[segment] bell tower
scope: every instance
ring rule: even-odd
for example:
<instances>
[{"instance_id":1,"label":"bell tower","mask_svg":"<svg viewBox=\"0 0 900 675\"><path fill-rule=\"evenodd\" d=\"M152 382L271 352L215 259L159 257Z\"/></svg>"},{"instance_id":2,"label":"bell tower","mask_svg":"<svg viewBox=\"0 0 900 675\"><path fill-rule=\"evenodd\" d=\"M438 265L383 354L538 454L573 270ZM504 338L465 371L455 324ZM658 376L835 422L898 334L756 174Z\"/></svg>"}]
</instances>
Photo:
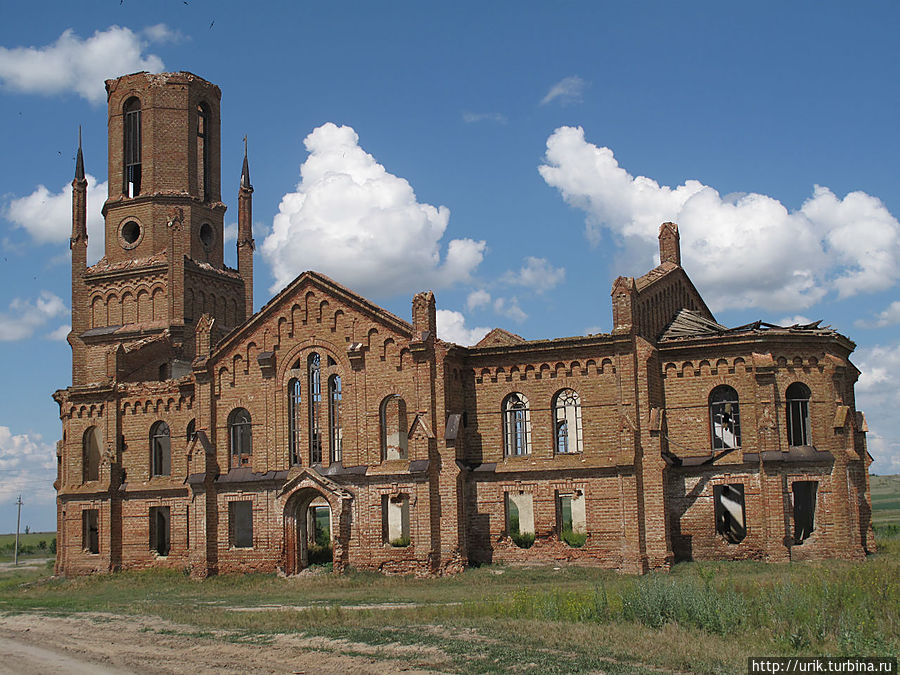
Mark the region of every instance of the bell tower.
<instances>
[{"instance_id":1,"label":"bell tower","mask_svg":"<svg viewBox=\"0 0 900 675\"><path fill-rule=\"evenodd\" d=\"M221 201L220 146L220 88L189 72L151 74L140 72L105 81L108 98L108 197L102 208L105 226L105 255L97 264L86 268L82 257L73 254L73 383L166 379L186 373L194 351L193 331L201 315L208 314L214 319L214 337L242 323L252 309L247 301L246 284L252 284L252 261L243 260L244 275L224 265L224 215L227 207ZM73 250L82 243L82 227L76 225L84 206L73 203ZM243 256L252 255L252 235L246 235L250 245ZM76 174L75 201L79 196L79 180Z\"/></svg>"}]
</instances>

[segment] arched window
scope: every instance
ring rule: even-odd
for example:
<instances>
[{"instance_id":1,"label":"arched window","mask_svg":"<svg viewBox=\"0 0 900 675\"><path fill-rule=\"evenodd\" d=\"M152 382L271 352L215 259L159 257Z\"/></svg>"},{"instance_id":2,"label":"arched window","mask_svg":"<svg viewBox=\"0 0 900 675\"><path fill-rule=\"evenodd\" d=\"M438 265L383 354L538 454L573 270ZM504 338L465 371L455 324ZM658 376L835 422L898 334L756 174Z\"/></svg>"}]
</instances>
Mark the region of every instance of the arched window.
<instances>
[{"instance_id":1,"label":"arched window","mask_svg":"<svg viewBox=\"0 0 900 675\"><path fill-rule=\"evenodd\" d=\"M237 467L249 465L252 448L252 430L250 413L245 408L236 408L230 414L228 420L229 435L232 461L232 467Z\"/></svg>"},{"instance_id":2,"label":"arched window","mask_svg":"<svg viewBox=\"0 0 900 675\"><path fill-rule=\"evenodd\" d=\"M804 446L811 445L809 410L809 404L811 393L808 387L800 382L794 382L786 390L787 410L788 446Z\"/></svg>"},{"instance_id":3,"label":"arched window","mask_svg":"<svg viewBox=\"0 0 900 675\"><path fill-rule=\"evenodd\" d=\"M158 421L151 426L150 435L151 461L151 476L157 476L170 475L171 471L170 462L171 455L170 450L170 430L168 424L162 421Z\"/></svg>"},{"instance_id":4,"label":"arched window","mask_svg":"<svg viewBox=\"0 0 900 675\"><path fill-rule=\"evenodd\" d=\"M341 388L341 377L335 373L328 379L329 389L329 418L331 449L331 456L330 461L333 463L342 461L342 433L340 420Z\"/></svg>"},{"instance_id":5,"label":"arched window","mask_svg":"<svg viewBox=\"0 0 900 675\"><path fill-rule=\"evenodd\" d=\"M82 478L83 482L99 480L100 450L102 442L102 437L99 428L95 426L91 426L84 432L82 453L83 465L82 464L83 474Z\"/></svg>"},{"instance_id":6,"label":"arched window","mask_svg":"<svg viewBox=\"0 0 900 675\"><path fill-rule=\"evenodd\" d=\"M738 395L735 389L727 385L721 385L714 388L710 394L708 399L713 450L739 448L741 444Z\"/></svg>"},{"instance_id":7,"label":"arched window","mask_svg":"<svg viewBox=\"0 0 900 675\"><path fill-rule=\"evenodd\" d=\"M320 464L322 460L321 415L321 366L319 354L314 352L308 356L308 394L309 416L310 456L310 464Z\"/></svg>"},{"instance_id":8,"label":"arched window","mask_svg":"<svg viewBox=\"0 0 900 675\"><path fill-rule=\"evenodd\" d=\"M397 395L391 395L382 401L380 413L381 423L382 460L403 459L408 458L408 430L406 405L404 399Z\"/></svg>"},{"instance_id":9,"label":"arched window","mask_svg":"<svg viewBox=\"0 0 900 675\"><path fill-rule=\"evenodd\" d=\"M138 196L141 190L141 147L142 141L141 118L141 104L139 99L132 97L125 102L123 109L124 118L123 123L123 136L124 140L123 155L124 182L123 187L123 194L128 197Z\"/></svg>"},{"instance_id":10,"label":"arched window","mask_svg":"<svg viewBox=\"0 0 900 675\"><path fill-rule=\"evenodd\" d=\"M200 103L197 108L197 172L198 190L203 201L208 201L210 197L209 154L209 118L208 109L205 103Z\"/></svg>"},{"instance_id":11,"label":"arched window","mask_svg":"<svg viewBox=\"0 0 900 675\"><path fill-rule=\"evenodd\" d=\"M288 441L291 465L297 465L301 463L301 457L300 432L302 424L303 414L301 404L301 383L299 378L292 378L288 384Z\"/></svg>"},{"instance_id":12,"label":"arched window","mask_svg":"<svg viewBox=\"0 0 900 675\"><path fill-rule=\"evenodd\" d=\"M520 456L530 454L530 419L527 399L521 393L512 393L504 399L502 407L503 415L504 451L506 456Z\"/></svg>"},{"instance_id":13,"label":"arched window","mask_svg":"<svg viewBox=\"0 0 900 675\"><path fill-rule=\"evenodd\" d=\"M196 420L192 419L188 424L186 430L186 439L188 443L192 442L196 436Z\"/></svg>"},{"instance_id":14,"label":"arched window","mask_svg":"<svg viewBox=\"0 0 900 675\"><path fill-rule=\"evenodd\" d=\"M561 454L582 452L583 448L580 399L577 393L571 389L564 389L556 394L553 407L554 411L556 446L556 452Z\"/></svg>"}]
</instances>

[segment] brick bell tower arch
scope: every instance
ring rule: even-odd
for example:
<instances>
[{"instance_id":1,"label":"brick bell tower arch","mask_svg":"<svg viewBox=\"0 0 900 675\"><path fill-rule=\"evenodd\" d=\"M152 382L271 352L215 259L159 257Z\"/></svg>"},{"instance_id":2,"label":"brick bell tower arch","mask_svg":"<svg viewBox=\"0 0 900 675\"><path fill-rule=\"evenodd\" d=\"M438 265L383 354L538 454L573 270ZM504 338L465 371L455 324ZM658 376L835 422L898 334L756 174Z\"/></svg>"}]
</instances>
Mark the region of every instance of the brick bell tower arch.
<instances>
[{"instance_id":1,"label":"brick bell tower arch","mask_svg":"<svg viewBox=\"0 0 900 675\"><path fill-rule=\"evenodd\" d=\"M311 503L318 498L325 498L331 511L331 531L333 551L333 571L338 574L346 569L348 560L351 520L352 493L311 468L306 468L297 472L293 477L288 479L278 496L278 502L283 505L283 537L284 545L282 570L288 575L298 573L308 566L308 548L307 514Z\"/></svg>"}]
</instances>

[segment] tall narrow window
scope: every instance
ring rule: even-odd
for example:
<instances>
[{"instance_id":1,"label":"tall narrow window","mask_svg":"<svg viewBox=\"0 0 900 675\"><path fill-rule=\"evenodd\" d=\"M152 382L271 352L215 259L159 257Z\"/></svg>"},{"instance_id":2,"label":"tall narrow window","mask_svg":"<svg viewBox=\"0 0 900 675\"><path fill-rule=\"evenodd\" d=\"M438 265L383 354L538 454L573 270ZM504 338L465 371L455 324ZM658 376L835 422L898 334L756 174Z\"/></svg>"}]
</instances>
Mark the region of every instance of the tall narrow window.
<instances>
[{"instance_id":1,"label":"tall narrow window","mask_svg":"<svg viewBox=\"0 0 900 675\"><path fill-rule=\"evenodd\" d=\"M504 451L506 456L520 456L530 454L530 421L528 403L527 399L520 393L512 393L504 399L503 408Z\"/></svg>"},{"instance_id":2,"label":"tall narrow window","mask_svg":"<svg viewBox=\"0 0 900 675\"><path fill-rule=\"evenodd\" d=\"M124 176L123 194L129 197L137 196L141 190L141 147L142 141L141 118L141 104L138 98L133 97L127 100L123 108L124 118L124 146L123 150Z\"/></svg>"},{"instance_id":3,"label":"tall narrow window","mask_svg":"<svg viewBox=\"0 0 900 675\"><path fill-rule=\"evenodd\" d=\"M171 458L170 447L170 430L168 425L162 421L158 421L151 428L150 435L151 457L151 476L157 476L170 475L171 471L170 462Z\"/></svg>"},{"instance_id":4,"label":"tall narrow window","mask_svg":"<svg viewBox=\"0 0 900 675\"><path fill-rule=\"evenodd\" d=\"M795 382L788 387L786 392L787 408L788 446L804 446L811 445L810 434L809 405L811 393L808 387L800 382Z\"/></svg>"},{"instance_id":5,"label":"tall narrow window","mask_svg":"<svg viewBox=\"0 0 900 675\"><path fill-rule=\"evenodd\" d=\"M83 482L92 481L99 480L100 450L102 439L99 428L95 426L91 426L84 432L82 453L83 461Z\"/></svg>"},{"instance_id":6,"label":"tall narrow window","mask_svg":"<svg viewBox=\"0 0 900 675\"><path fill-rule=\"evenodd\" d=\"M300 433L303 418L303 414L301 404L301 383L299 378L292 378L288 384L288 441L291 465L297 465L301 463L301 456Z\"/></svg>"},{"instance_id":7,"label":"tall narrow window","mask_svg":"<svg viewBox=\"0 0 900 675\"><path fill-rule=\"evenodd\" d=\"M249 548L253 547L253 530L252 507L253 505L251 501L233 501L229 503L229 542L232 547L237 548Z\"/></svg>"},{"instance_id":8,"label":"tall narrow window","mask_svg":"<svg viewBox=\"0 0 900 675\"><path fill-rule=\"evenodd\" d=\"M581 410L580 399L577 393L571 389L565 389L556 394L554 401L554 411L556 439L556 452L561 454L582 452L583 448L581 421Z\"/></svg>"},{"instance_id":9,"label":"tall narrow window","mask_svg":"<svg viewBox=\"0 0 900 675\"><path fill-rule=\"evenodd\" d=\"M245 408L236 408L230 413L228 421L232 463L232 467L249 466L252 451L252 431L251 416Z\"/></svg>"},{"instance_id":10,"label":"tall narrow window","mask_svg":"<svg viewBox=\"0 0 900 675\"><path fill-rule=\"evenodd\" d=\"M149 527L150 539L149 543L150 549L159 556L168 556L170 548L170 506L149 507Z\"/></svg>"},{"instance_id":11,"label":"tall narrow window","mask_svg":"<svg viewBox=\"0 0 900 675\"><path fill-rule=\"evenodd\" d=\"M210 197L209 182L209 117L207 108L205 104L201 102L197 109L197 174L198 188L202 201L208 201Z\"/></svg>"},{"instance_id":12,"label":"tall narrow window","mask_svg":"<svg viewBox=\"0 0 900 675\"><path fill-rule=\"evenodd\" d=\"M713 450L737 448L741 446L738 395L735 389L726 385L721 385L714 388L709 396L709 410Z\"/></svg>"},{"instance_id":13,"label":"tall narrow window","mask_svg":"<svg viewBox=\"0 0 900 675\"><path fill-rule=\"evenodd\" d=\"M310 464L320 464L322 460L321 415L321 366L319 354L314 352L308 358L308 394L309 416L310 456Z\"/></svg>"},{"instance_id":14,"label":"tall narrow window","mask_svg":"<svg viewBox=\"0 0 900 675\"><path fill-rule=\"evenodd\" d=\"M408 458L408 433L406 405L404 399L397 395L392 395L382 401L380 413L381 423L382 460L404 459Z\"/></svg>"},{"instance_id":15,"label":"tall narrow window","mask_svg":"<svg viewBox=\"0 0 900 675\"><path fill-rule=\"evenodd\" d=\"M82 510L82 547L84 552L94 554L99 554L99 510L95 509Z\"/></svg>"},{"instance_id":16,"label":"tall narrow window","mask_svg":"<svg viewBox=\"0 0 900 675\"><path fill-rule=\"evenodd\" d=\"M186 431L186 439L189 444L195 439L196 435L196 419L191 419L187 426Z\"/></svg>"},{"instance_id":17,"label":"tall narrow window","mask_svg":"<svg viewBox=\"0 0 900 675\"><path fill-rule=\"evenodd\" d=\"M794 544L800 544L810 536L815 528L815 513L818 482L814 481L794 481L792 485L793 515L794 523Z\"/></svg>"},{"instance_id":18,"label":"tall narrow window","mask_svg":"<svg viewBox=\"0 0 900 675\"><path fill-rule=\"evenodd\" d=\"M335 373L329 379L329 422L330 426L331 456L330 461L333 463L342 461L342 433L340 417L341 391L341 377Z\"/></svg>"},{"instance_id":19,"label":"tall narrow window","mask_svg":"<svg viewBox=\"0 0 900 675\"><path fill-rule=\"evenodd\" d=\"M391 496L384 494L382 498L382 523L383 543L396 547L405 547L410 545L409 495L395 495Z\"/></svg>"},{"instance_id":20,"label":"tall narrow window","mask_svg":"<svg viewBox=\"0 0 900 675\"><path fill-rule=\"evenodd\" d=\"M714 485L714 512L716 524L716 532L725 537L728 542L736 545L746 537L744 489L743 484L730 484L728 485Z\"/></svg>"}]
</instances>

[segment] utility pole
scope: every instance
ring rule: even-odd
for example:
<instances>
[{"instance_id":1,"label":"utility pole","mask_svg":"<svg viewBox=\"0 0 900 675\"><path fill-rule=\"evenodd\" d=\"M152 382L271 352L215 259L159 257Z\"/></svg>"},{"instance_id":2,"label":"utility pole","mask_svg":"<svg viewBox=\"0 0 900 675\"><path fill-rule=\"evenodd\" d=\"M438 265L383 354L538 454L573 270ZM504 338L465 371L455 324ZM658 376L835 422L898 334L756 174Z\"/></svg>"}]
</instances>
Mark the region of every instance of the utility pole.
<instances>
[{"instance_id":1,"label":"utility pole","mask_svg":"<svg viewBox=\"0 0 900 675\"><path fill-rule=\"evenodd\" d=\"M17 511L17 523L15 545L14 561L14 565L17 566L18 562L19 538L20 517L21 513L22 502L21 495L19 495L16 503L18 508Z\"/></svg>"}]
</instances>

